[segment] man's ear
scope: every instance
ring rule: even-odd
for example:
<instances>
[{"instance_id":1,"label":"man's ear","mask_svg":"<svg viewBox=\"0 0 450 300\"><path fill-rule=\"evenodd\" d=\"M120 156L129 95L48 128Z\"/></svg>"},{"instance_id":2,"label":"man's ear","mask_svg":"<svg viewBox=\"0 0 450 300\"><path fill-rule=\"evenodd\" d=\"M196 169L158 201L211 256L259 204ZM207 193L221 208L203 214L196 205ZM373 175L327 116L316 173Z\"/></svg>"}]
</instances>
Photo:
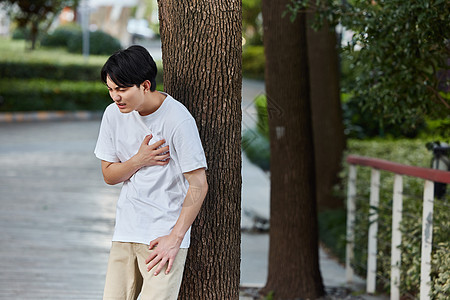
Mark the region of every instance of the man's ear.
<instances>
[{"instance_id":1,"label":"man's ear","mask_svg":"<svg viewBox=\"0 0 450 300\"><path fill-rule=\"evenodd\" d=\"M149 80L145 80L141 85L143 86L145 92L146 91L150 91L151 89L151 82Z\"/></svg>"}]
</instances>

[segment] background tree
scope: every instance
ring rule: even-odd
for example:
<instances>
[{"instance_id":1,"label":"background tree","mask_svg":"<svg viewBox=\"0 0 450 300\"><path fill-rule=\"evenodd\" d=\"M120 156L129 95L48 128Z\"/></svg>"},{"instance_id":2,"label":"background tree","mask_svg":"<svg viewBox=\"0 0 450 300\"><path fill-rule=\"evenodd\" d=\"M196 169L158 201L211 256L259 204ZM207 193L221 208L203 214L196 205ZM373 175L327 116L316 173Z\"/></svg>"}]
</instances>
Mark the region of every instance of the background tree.
<instances>
[{"instance_id":1,"label":"background tree","mask_svg":"<svg viewBox=\"0 0 450 300\"><path fill-rule=\"evenodd\" d=\"M448 73L450 52L449 38L450 26L450 1L431 0L423 1L419 0L403 1L399 0L385 1L348 1L347 5L339 1L328 0L317 3L309 0L292 0L288 7L294 17L303 8L314 8L319 12L317 16L318 25L328 20L333 24L341 23L345 27L355 32L351 43L343 50L357 59L351 66L353 70L358 69L358 76L346 87L360 107L370 112L380 123L381 128L386 124L393 123L406 128L413 128L420 124L424 117L437 118L445 118L450 113L450 98L448 94L450 85Z\"/></svg>"},{"instance_id":2,"label":"background tree","mask_svg":"<svg viewBox=\"0 0 450 300\"><path fill-rule=\"evenodd\" d=\"M275 299L291 299L306 298L315 299L325 295L319 267L316 201L316 188L313 131L311 114L306 15L300 14L293 23L281 16L290 0L263 0L262 6L266 63L265 77L270 134L271 168L270 238L268 279L263 292L268 293L272 291Z\"/></svg>"},{"instance_id":3,"label":"background tree","mask_svg":"<svg viewBox=\"0 0 450 300\"><path fill-rule=\"evenodd\" d=\"M241 2L236 0L200 1L181 1L169 0L159 2L160 26L163 60L165 90L186 105L196 120L205 150L209 168L207 172L209 191L200 214L192 227L191 246L187 260L179 299L239 299L240 258L241 174L241 87L242 83L241 68L242 41L241 36Z\"/></svg>"},{"instance_id":4,"label":"background tree","mask_svg":"<svg viewBox=\"0 0 450 300\"><path fill-rule=\"evenodd\" d=\"M55 16L60 12L63 7L68 6L76 7L79 0L0 0L0 2L4 2L10 4L10 11L19 28L25 29L29 29L29 39L31 42L31 49L35 49L36 44L39 31L39 26L44 22L49 22L48 26Z\"/></svg>"},{"instance_id":5,"label":"background tree","mask_svg":"<svg viewBox=\"0 0 450 300\"><path fill-rule=\"evenodd\" d=\"M306 14L307 22L307 41L310 87L310 97L312 113L315 158L316 182L316 193L317 205L320 210L341 208L344 207L343 199L333 194L333 187L339 183L338 175L342 167L342 157L346 144L343 124L340 91L340 75L338 57L338 51L339 47L334 26L329 26L328 23L320 29L313 29L311 25L314 24L314 12L312 11Z\"/></svg>"}]
</instances>

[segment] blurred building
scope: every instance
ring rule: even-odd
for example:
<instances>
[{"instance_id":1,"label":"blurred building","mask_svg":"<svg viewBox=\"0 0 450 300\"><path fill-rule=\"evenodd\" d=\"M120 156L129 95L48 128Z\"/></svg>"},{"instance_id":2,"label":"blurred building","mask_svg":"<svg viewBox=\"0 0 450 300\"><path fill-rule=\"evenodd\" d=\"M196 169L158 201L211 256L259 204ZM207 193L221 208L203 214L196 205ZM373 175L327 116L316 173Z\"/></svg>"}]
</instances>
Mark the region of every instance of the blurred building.
<instances>
[{"instance_id":1,"label":"blurred building","mask_svg":"<svg viewBox=\"0 0 450 300\"><path fill-rule=\"evenodd\" d=\"M0 36L5 36L9 35L10 31L10 18L7 13L6 9L4 9L4 4L2 3L0 3Z\"/></svg>"},{"instance_id":2,"label":"blurred building","mask_svg":"<svg viewBox=\"0 0 450 300\"><path fill-rule=\"evenodd\" d=\"M87 0L84 4L88 4L90 13L90 29L94 31L98 29L108 33L117 38L121 41L122 45L130 44L133 41L137 34L142 33L141 37L148 38L152 37L150 28L147 26L152 16L152 11L157 8L156 0ZM82 0L82 2L80 6L84 5Z\"/></svg>"}]
</instances>

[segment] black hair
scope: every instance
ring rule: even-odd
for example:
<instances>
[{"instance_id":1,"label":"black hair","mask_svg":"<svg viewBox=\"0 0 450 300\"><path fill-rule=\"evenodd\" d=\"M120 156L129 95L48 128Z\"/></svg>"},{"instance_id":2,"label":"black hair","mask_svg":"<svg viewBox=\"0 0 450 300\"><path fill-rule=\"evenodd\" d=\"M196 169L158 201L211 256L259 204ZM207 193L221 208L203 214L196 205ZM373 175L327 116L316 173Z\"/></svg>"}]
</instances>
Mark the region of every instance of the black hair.
<instances>
[{"instance_id":1,"label":"black hair","mask_svg":"<svg viewBox=\"0 0 450 300\"><path fill-rule=\"evenodd\" d=\"M133 45L126 49L120 50L110 56L102 68L101 73L101 79L105 84L108 76L109 76L112 81L120 87L131 87L135 85L139 87L145 80L149 80L151 84L150 90L155 92L156 86L156 82L155 78L157 73L157 68L153 59L149 53L144 47L137 45Z\"/></svg>"}]
</instances>

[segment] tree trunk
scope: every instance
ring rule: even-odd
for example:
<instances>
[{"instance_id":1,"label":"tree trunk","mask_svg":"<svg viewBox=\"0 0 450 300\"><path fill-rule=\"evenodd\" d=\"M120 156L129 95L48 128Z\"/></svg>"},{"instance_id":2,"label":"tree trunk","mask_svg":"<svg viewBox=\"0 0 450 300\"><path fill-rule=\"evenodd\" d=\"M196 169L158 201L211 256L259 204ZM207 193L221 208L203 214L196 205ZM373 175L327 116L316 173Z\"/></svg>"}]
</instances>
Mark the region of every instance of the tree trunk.
<instances>
[{"instance_id":1,"label":"tree trunk","mask_svg":"<svg viewBox=\"0 0 450 300\"><path fill-rule=\"evenodd\" d=\"M306 25L305 15L300 13L292 24L287 17L281 18L290 0L263 0L262 4L266 66L265 80L268 106L271 148L271 178L270 235L268 279L263 293L274 292L274 299L293 299L304 298L315 299L324 295L324 290L319 267L315 179L314 151L310 99L310 93Z\"/></svg>"},{"instance_id":2,"label":"tree trunk","mask_svg":"<svg viewBox=\"0 0 450 300\"><path fill-rule=\"evenodd\" d=\"M242 85L241 64L242 47L241 32L241 2L230 0L206 1L207 0L185 1L166 0L158 1L164 72L164 86L166 91L184 104L190 111L196 120L207 158L209 191L201 211L192 227L191 242L179 299L239 299L240 263L241 170L241 89Z\"/></svg>"},{"instance_id":3,"label":"tree trunk","mask_svg":"<svg viewBox=\"0 0 450 300\"><path fill-rule=\"evenodd\" d=\"M320 210L329 209L335 209L344 207L343 199L333 195L333 186L339 182L338 175L341 169L343 152L345 148L345 140L340 99L339 76L338 57L336 35L335 31L326 25L318 31L311 28L314 18L314 12L307 14L308 23L307 37L310 83L310 96L312 108L312 117L313 125L316 171L316 181L317 205Z\"/></svg>"},{"instance_id":4,"label":"tree trunk","mask_svg":"<svg viewBox=\"0 0 450 300\"><path fill-rule=\"evenodd\" d=\"M36 21L32 21L31 23L30 36L31 46L31 50L35 50L36 48L36 44L37 40L38 32L39 23Z\"/></svg>"}]
</instances>

